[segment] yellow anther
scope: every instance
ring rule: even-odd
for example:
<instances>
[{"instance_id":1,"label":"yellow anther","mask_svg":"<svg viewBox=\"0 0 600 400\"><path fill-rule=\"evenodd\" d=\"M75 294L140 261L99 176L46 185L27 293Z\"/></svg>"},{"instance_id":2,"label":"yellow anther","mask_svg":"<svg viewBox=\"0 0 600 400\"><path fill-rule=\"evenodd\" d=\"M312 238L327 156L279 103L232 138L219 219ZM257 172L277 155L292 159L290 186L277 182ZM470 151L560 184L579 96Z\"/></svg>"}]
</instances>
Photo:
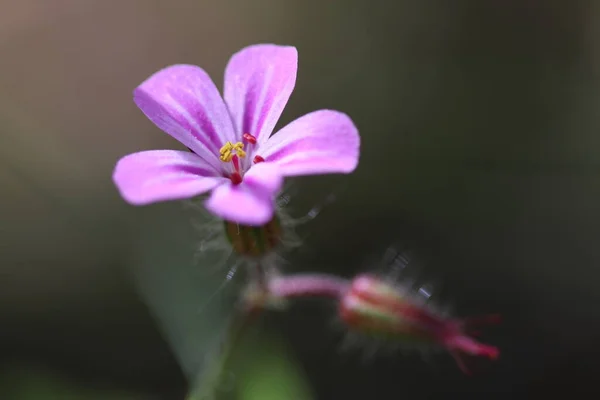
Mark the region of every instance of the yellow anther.
<instances>
[{"instance_id":1,"label":"yellow anther","mask_svg":"<svg viewBox=\"0 0 600 400\"><path fill-rule=\"evenodd\" d=\"M227 142L220 148L220 160L224 162L230 162L232 159L234 154L237 154L239 158L244 158L246 155L246 153L243 149L244 144L240 142L233 144L231 142Z\"/></svg>"},{"instance_id":2,"label":"yellow anther","mask_svg":"<svg viewBox=\"0 0 600 400\"><path fill-rule=\"evenodd\" d=\"M240 158L244 158L246 156L246 152L245 151L240 149L240 150L235 151Z\"/></svg>"},{"instance_id":3,"label":"yellow anther","mask_svg":"<svg viewBox=\"0 0 600 400\"><path fill-rule=\"evenodd\" d=\"M220 150L220 160L224 162L228 162L231 160L232 156L232 151L233 146L231 142L227 142L222 146Z\"/></svg>"}]
</instances>

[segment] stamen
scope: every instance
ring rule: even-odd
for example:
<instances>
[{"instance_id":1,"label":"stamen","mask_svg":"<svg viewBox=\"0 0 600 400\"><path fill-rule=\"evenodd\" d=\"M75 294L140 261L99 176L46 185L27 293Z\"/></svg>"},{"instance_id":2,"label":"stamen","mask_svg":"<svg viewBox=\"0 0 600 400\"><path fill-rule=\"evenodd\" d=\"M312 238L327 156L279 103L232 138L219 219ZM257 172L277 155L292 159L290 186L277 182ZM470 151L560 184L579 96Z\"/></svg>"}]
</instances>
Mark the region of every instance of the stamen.
<instances>
[{"instance_id":1,"label":"stamen","mask_svg":"<svg viewBox=\"0 0 600 400\"><path fill-rule=\"evenodd\" d=\"M228 141L221 148L219 152L220 154L220 160L224 162L230 162L235 154L241 158L243 158L246 156L246 152L243 149L244 145L241 141L234 144Z\"/></svg>"},{"instance_id":2,"label":"stamen","mask_svg":"<svg viewBox=\"0 0 600 400\"><path fill-rule=\"evenodd\" d=\"M252 135L248 133L244 133L242 137L245 142L247 142L251 144L256 144L257 142L257 138Z\"/></svg>"},{"instance_id":3,"label":"stamen","mask_svg":"<svg viewBox=\"0 0 600 400\"><path fill-rule=\"evenodd\" d=\"M219 152L220 152L220 160L224 162L229 162L231 158L232 153L231 151L233 147L232 143L228 141L221 148Z\"/></svg>"},{"instance_id":4,"label":"stamen","mask_svg":"<svg viewBox=\"0 0 600 400\"><path fill-rule=\"evenodd\" d=\"M234 168L234 172L228 176L234 185L236 185L241 183L243 179L242 172L240 168L240 163L239 159L246 157L246 152L243 150L244 144L240 142L236 142L235 145L228 141L221 147L220 152L220 160L224 162L231 162Z\"/></svg>"},{"instance_id":5,"label":"stamen","mask_svg":"<svg viewBox=\"0 0 600 400\"><path fill-rule=\"evenodd\" d=\"M254 164L261 163L259 162L263 162L265 161L264 158L259 155L256 155L253 160Z\"/></svg>"}]
</instances>

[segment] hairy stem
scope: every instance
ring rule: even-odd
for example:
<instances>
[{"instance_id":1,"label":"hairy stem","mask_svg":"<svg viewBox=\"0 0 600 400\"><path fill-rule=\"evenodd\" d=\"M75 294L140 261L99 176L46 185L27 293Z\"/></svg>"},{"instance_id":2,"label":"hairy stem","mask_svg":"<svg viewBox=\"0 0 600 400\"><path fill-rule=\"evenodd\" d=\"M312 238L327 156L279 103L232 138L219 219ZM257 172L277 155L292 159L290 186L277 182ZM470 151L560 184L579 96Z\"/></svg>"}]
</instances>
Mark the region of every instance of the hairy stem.
<instances>
[{"instance_id":1,"label":"hairy stem","mask_svg":"<svg viewBox=\"0 0 600 400\"><path fill-rule=\"evenodd\" d=\"M297 274L273 278L263 282L258 282L260 290L266 290L270 296L278 298L319 297L324 297L338 299L345 295L349 287L349 281L335 276L323 274ZM236 315L227 331L223 345L219 350L219 355L213 365L209 366L210 370L208 374L188 398L188 400L214 399L219 386L223 379L234 351L243 335L260 312L260 307L254 307ZM262 274L259 268L259 278Z\"/></svg>"},{"instance_id":2,"label":"hairy stem","mask_svg":"<svg viewBox=\"0 0 600 400\"><path fill-rule=\"evenodd\" d=\"M196 387L192 388L192 391L185 400L212 400L217 398L217 394L219 387L223 382L234 352L238 346L243 335L247 331L256 314L252 313L242 312L233 318L226 332L226 334L221 346L217 351L219 353L212 362L212 364L208 365L209 370L205 376L198 382Z\"/></svg>"},{"instance_id":3,"label":"hairy stem","mask_svg":"<svg viewBox=\"0 0 600 400\"><path fill-rule=\"evenodd\" d=\"M350 283L348 280L334 276L325 274L297 274L273 278L269 281L268 286L269 292L273 297L280 298L313 297L317 297L340 298L347 293Z\"/></svg>"}]
</instances>

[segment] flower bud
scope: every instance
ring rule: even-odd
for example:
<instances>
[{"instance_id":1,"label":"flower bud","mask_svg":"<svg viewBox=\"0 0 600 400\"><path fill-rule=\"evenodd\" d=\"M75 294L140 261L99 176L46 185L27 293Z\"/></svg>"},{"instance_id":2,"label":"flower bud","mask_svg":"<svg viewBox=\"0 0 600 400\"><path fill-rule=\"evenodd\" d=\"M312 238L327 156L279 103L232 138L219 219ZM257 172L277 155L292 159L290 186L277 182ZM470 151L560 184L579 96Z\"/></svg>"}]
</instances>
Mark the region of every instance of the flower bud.
<instances>
[{"instance_id":1,"label":"flower bud","mask_svg":"<svg viewBox=\"0 0 600 400\"><path fill-rule=\"evenodd\" d=\"M463 331L469 320L459 320L443 316L436 313L409 291L400 288L378 277L367 275L362 275L355 278L352 282L349 289L340 301L339 313L342 320L351 330L367 335L402 343L406 342L428 344L443 347L451 353L462 370L467 372L460 353L476 356L484 356L494 360L500 352L494 347L480 344Z\"/></svg>"}]
</instances>

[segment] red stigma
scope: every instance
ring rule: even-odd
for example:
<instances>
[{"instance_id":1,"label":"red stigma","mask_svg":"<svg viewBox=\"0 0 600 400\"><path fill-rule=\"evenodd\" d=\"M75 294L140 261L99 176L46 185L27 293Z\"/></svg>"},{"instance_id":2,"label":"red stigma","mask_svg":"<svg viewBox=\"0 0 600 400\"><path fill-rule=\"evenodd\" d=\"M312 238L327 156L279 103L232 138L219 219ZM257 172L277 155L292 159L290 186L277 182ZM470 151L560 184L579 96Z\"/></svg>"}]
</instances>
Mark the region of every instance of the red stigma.
<instances>
[{"instance_id":1,"label":"red stigma","mask_svg":"<svg viewBox=\"0 0 600 400\"><path fill-rule=\"evenodd\" d=\"M254 164L261 163L259 162L264 162L265 160L264 158L258 155L256 155L253 160Z\"/></svg>"},{"instance_id":2,"label":"red stigma","mask_svg":"<svg viewBox=\"0 0 600 400\"><path fill-rule=\"evenodd\" d=\"M239 172L240 168L239 161L239 157L237 155L233 155L233 156L231 161L233 165L236 172Z\"/></svg>"},{"instance_id":3,"label":"red stigma","mask_svg":"<svg viewBox=\"0 0 600 400\"><path fill-rule=\"evenodd\" d=\"M242 177L240 173L239 172L235 172L230 175L230 179L233 184L236 185L240 184L242 181Z\"/></svg>"},{"instance_id":4,"label":"red stigma","mask_svg":"<svg viewBox=\"0 0 600 400\"><path fill-rule=\"evenodd\" d=\"M251 144L256 144L257 142L257 138L252 135L248 133L244 133L242 137L243 137L243 140Z\"/></svg>"}]
</instances>

